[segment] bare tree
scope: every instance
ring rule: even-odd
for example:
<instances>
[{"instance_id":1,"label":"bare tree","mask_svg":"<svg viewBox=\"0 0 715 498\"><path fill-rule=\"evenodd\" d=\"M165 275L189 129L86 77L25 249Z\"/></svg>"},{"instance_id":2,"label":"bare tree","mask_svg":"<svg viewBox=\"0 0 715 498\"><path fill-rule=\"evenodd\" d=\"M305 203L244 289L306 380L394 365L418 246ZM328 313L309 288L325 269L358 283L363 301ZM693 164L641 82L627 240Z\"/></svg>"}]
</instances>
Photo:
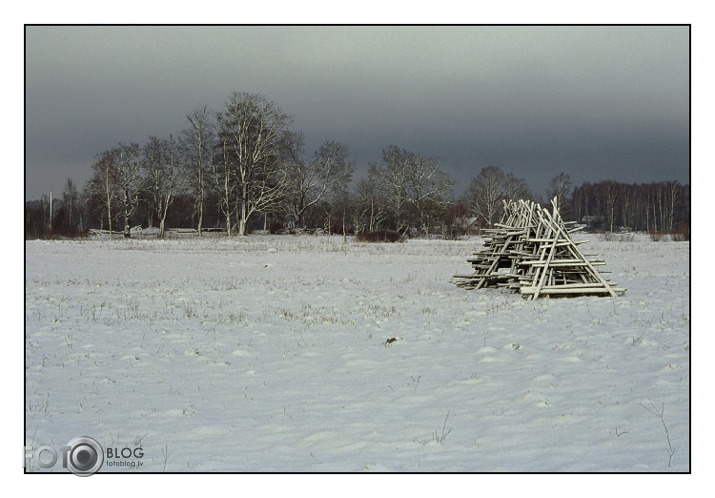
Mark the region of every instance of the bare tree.
<instances>
[{"instance_id":1,"label":"bare tree","mask_svg":"<svg viewBox=\"0 0 715 498\"><path fill-rule=\"evenodd\" d=\"M427 234L434 218L441 216L440 211L446 208L445 197L451 193L453 183L447 174L442 171L438 161L393 145L382 151L383 163L370 165L369 174L369 182L361 185L363 189L368 188L384 199L383 205L389 209L396 231L404 231L411 226L419 225ZM371 195L373 202L375 196Z\"/></svg>"},{"instance_id":2,"label":"bare tree","mask_svg":"<svg viewBox=\"0 0 715 498\"><path fill-rule=\"evenodd\" d=\"M340 227L343 237L347 236L349 221L353 212L353 198L350 192L348 183L338 184L329 191L329 196L326 206L325 213L326 217L327 233L335 233L334 227L338 219L340 222Z\"/></svg>"},{"instance_id":3,"label":"bare tree","mask_svg":"<svg viewBox=\"0 0 715 498\"><path fill-rule=\"evenodd\" d=\"M503 172L500 168L493 166L489 166L481 169L478 175L472 179L466 190L465 195L468 206L472 213L484 219L488 226L492 226L499 219L502 207L501 202L505 194L504 184L505 180L505 176Z\"/></svg>"},{"instance_id":4,"label":"bare tree","mask_svg":"<svg viewBox=\"0 0 715 498\"><path fill-rule=\"evenodd\" d=\"M227 235L231 237L232 231L232 216L236 209L234 199L236 185L235 176L230 157L228 141L224 140L221 146L221 159L212 161L213 176L215 183L216 190L219 194L219 208L224 217L226 227Z\"/></svg>"},{"instance_id":5,"label":"bare tree","mask_svg":"<svg viewBox=\"0 0 715 498\"><path fill-rule=\"evenodd\" d=\"M505 175L505 198L509 201L527 200L532 199L533 196L524 178L517 177L512 173L510 172Z\"/></svg>"},{"instance_id":6,"label":"bare tree","mask_svg":"<svg viewBox=\"0 0 715 498\"><path fill-rule=\"evenodd\" d=\"M184 159L185 173L188 187L195 200L195 208L198 219L197 224L198 235L202 234L205 205L209 181L208 177L212 167L212 152L216 142L215 129L211 119L211 110L204 106L196 108L186 116L189 126L180 133L180 148Z\"/></svg>"},{"instance_id":7,"label":"bare tree","mask_svg":"<svg viewBox=\"0 0 715 498\"><path fill-rule=\"evenodd\" d=\"M669 231L673 231L676 224L676 212L681 203L680 199L680 195L682 188L681 184L677 181L671 181L666 183L667 207L667 224Z\"/></svg>"},{"instance_id":8,"label":"bare tree","mask_svg":"<svg viewBox=\"0 0 715 498\"><path fill-rule=\"evenodd\" d=\"M130 228L131 230L130 220L132 212L139 202L139 193L142 188L142 185L140 172L141 166L139 150L139 145L135 143L129 144L120 144L112 151L113 161L116 168L118 185L121 193L123 206L124 226L123 235L127 238L131 236Z\"/></svg>"},{"instance_id":9,"label":"bare tree","mask_svg":"<svg viewBox=\"0 0 715 498\"><path fill-rule=\"evenodd\" d=\"M355 187L355 202L354 223L355 227L358 232L365 231L371 232L380 228L387 216L385 205L387 204L374 176L367 177L369 178L359 180Z\"/></svg>"},{"instance_id":10,"label":"bare tree","mask_svg":"<svg viewBox=\"0 0 715 498\"><path fill-rule=\"evenodd\" d=\"M377 189L382 191L394 219L395 229L403 232L408 226L407 214L406 210L408 206L407 189L410 172L410 153L404 149L393 145L382 151L382 164L370 164L369 175L373 180Z\"/></svg>"},{"instance_id":11,"label":"bare tree","mask_svg":"<svg viewBox=\"0 0 715 498\"><path fill-rule=\"evenodd\" d=\"M334 141L326 141L314 154L312 159L308 161L303 161L298 158L288 163L287 181L288 185L286 200L287 213L292 223L296 226L300 226L304 223L303 216L306 211L319 202L326 199L328 193L346 187L350 180L354 171L354 166L346 160L347 154L347 145ZM294 142L298 145L303 141L298 139Z\"/></svg>"},{"instance_id":12,"label":"bare tree","mask_svg":"<svg viewBox=\"0 0 715 498\"><path fill-rule=\"evenodd\" d=\"M286 135L292 122L292 117L283 113L275 103L260 95L234 92L229 98L224 111L218 114L217 119L223 151L226 174L224 176L226 199L227 224L230 231L230 199L231 191L229 187L230 177L229 172L234 172L236 181L238 228L238 235L246 235L248 221L252 214L258 211L267 211L275 208L281 201L285 190L285 169L281 168L286 152Z\"/></svg>"},{"instance_id":13,"label":"bare tree","mask_svg":"<svg viewBox=\"0 0 715 498\"><path fill-rule=\"evenodd\" d=\"M619 193L618 195L621 200L620 204L621 208L621 222L622 226L632 228L634 225L633 221L634 217L633 212L633 200L635 189L632 185L620 184L617 184Z\"/></svg>"},{"instance_id":14,"label":"bare tree","mask_svg":"<svg viewBox=\"0 0 715 498\"><path fill-rule=\"evenodd\" d=\"M85 192L84 196L89 204L90 212L96 212L93 208L95 204L99 211L99 215L100 227L103 227L104 219L106 215L108 230L112 239L113 235L113 212L119 195L118 186L118 173L115 162L114 152L110 150L99 154L96 161L92 166L93 174L85 187Z\"/></svg>"},{"instance_id":15,"label":"bare tree","mask_svg":"<svg viewBox=\"0 0 715 498\"><path fill-rule=\"evenodd\" d=\"M159 139L150 135L148 143L144 146L142 166L147 180L147 188L151 191L150 201L153 213L159 221L159 237L164 238L166 219L169 207L173 202L179 180L179 176L177 144L172 135L167 139Z\"/></svg>"},{"instance_id":16,"label":"bare tree","mask_svg":"<svg viewBox=\"0 0 715 498\"><path fill-rule=\"evenodd\" d=\"M425 235L429 237L429 229L436 217L440 217L446 206L446 198L451 194L454 183L447 174L441 171L439 162L434 159L428 159L418 154L410 154L408 166L410 172L407 183L406 194L408 201L416 208Z\"/></svg>"},{"instance_id":17,"label":"bare tree","mask_svg":"<svg viewBox=\"0 0 715 498\"><path fill-rule=\"evenodd\" d=\"M609 223L609 232L613 233L614 223L616 216L616 209L619 192L616 183L612 181L608 181L604 183L605 204L607 211L607 216Z\"/></svg>"},{"instance_id":18,"label":"bare tree","mask_svg":"<svg viewBox=\"0 0 715 498\"><path fill-rule=\"evenodd\" d=\"M671 231L681 222L689 223L689 210L685 204L688 188L675 181L628 184L605 180L595 184L585 183L574 189L572 205L578 220L587 223L593 228L613 230L618 223L633 230L654 232Z\"/></svg>"},{"instance_id":19,"label":"bare tree","mask_svg":"<svg viewBox=\"0 0 715 498\"><path fill-rule=\"evenodd\" d=\"M62 194L63 203L67 213L67 225L70 233L74 233L77 228L78 223L82 220L79 219L79 193L72 179L68 178Z\"/></svg>"},{"instance_id":20,"label":"bare tree","mask_svg":"<svg viewBox=\"0 0 715 498\"><path fill-rule=\"evenodd\" d=\"M549 199L557 198L557 205L562 216L568 216L568 207L570 203L571 189L571 178L567 173L561 172L553 177L550 181L547 193Z\"/></svg>"}]
</instances>

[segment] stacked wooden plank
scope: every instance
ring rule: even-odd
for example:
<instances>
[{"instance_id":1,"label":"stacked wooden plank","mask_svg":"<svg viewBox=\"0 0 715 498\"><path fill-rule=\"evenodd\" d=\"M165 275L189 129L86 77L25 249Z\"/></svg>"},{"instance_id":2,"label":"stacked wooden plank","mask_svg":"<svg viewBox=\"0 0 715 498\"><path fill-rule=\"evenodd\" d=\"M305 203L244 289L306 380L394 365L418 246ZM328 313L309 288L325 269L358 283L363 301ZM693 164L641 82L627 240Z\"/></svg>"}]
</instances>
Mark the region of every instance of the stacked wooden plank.
<instances>
[{"instance_id":1,"label":"stacked wooden plank","mask_svg":"<svg viewBox=\"0 0 715 498\"><path fill-rule=\"evenodd\" d=\"M614 297L627 291L606 279L595 267L606 263L583 254L578 247L583 241L573 241L571 234L580 229L573 226L574 222L564 222L559 214L555 198L552 202L553 211L549 212L534 202L521 200L504 203L504 214L501 223L495 224L495 228L486 230L488 237L485 242L485 248L468 258L475 271L470 275L454 275L454 283L464 288L505 287L519 292L532 299L549 296L608 295Z\"/></svg>"}]
</instances>

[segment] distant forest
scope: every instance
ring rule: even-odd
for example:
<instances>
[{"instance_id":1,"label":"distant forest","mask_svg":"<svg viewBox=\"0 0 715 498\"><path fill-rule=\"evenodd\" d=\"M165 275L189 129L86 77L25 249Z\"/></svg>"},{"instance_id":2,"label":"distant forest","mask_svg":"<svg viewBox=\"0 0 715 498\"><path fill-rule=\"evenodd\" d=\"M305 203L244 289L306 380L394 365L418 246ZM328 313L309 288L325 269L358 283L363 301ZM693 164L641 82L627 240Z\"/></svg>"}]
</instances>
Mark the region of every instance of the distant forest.
<instances>
[{"instance_id":1,"label":"distant forest","mask_svg":"<svg viewBox=\"0 0 715 498\"><path fill-rule=\"evenodd\" d=\"M185 127L178 133L165 138L150 136L144 144L122 144L97 154L89 180L80 188L69 178L60 195L25 201L25 239L86 236L92 230L104 230L130 237L133 227L156 227L158 237L164 237L168 228L193 228L200 235L208 230L243 235L256 231L283 232L320 230L338 235L388 230L410 235L456 237L500 222L503 200L529 199L549 205L549 200L556 198L562 218L579 222L596 231L638 231L656 234L676 233L689 240L690 186L674 181L633 184L605 181L574 186L565 171L552 177L545 198L532 192L524 180L495 166L482 167L459 199L453 195L454 182L436 159L392 145L383 148L381 160L370 164L366 177L353 182L354 166L348 160L348 146L329 139L317 150L305 154L303 134L292 129L293 117L282 112L276 103L258 94L232 93L219 113L202 106L187 113Z\"/></svg>"}]
</instances>

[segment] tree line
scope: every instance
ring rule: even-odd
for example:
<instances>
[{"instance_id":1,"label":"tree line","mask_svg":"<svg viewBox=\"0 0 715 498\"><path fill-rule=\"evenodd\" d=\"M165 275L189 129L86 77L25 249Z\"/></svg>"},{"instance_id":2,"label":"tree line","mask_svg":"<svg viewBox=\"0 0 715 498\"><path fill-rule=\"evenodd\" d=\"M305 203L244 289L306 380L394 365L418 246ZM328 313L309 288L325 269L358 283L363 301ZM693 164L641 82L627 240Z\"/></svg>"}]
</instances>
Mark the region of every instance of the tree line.
<instances>
[{"instance_id":1,"label":"tree line","mask_svg":"<svg viewBox=\"0 0 715 498\"><path fill-rule=\"evenodd\" d=\"M381 160L370 164L366 176L353 183L355 165L348 161L348 145L329 139L317 149L306 155L304 134L293 129L293 117L283 112L276 103L259 94L233 92L217 113L204 106L188 112L184 126L177 134L163 138L149 136L145 143L122 143L98 154L91 168L91 176L81 189L69 178L60 196L25 202L25 237L80 236L95 228L130 237L132 226L157 227L159 236L164 238L167 227L196 229L198 234L219 229L227 234L245 235L254 230L277 231L281 230L318 229L344 234L386 230L415 235L437 231L446 236L461 235L471 226L490 226L501 218L502 199L537 199L524 180L491 165L481 169L458 200L453 195L454 181L443 171L439 160L393 145L383 148ZM561 173L553 178L547 196L559 196L559 206L598 229L611 229L625 225L637 230L670 230L689 219L689 189L676 182L639 186L605 182L571 189L569 175Z\"/></svg>"},{"instance_id":2,"label":"tree line","mask_svg":"<svg viewBox=\"0 0 715 498\"><path fill-rule=\"evenodd\" d=\"M690 186L676 181L667 181L644 183L623 183L610 180L594 183L586 182L574 188L569 174L562 172L557 174L550 180L545 199L540 199L533 195L525 181L494 166L482 169L470 183L464 198L467 210L484 221L488 227L500 219L503 213L503 200L529 199L548 205L550 200L556 198L560 213L564 219L578 221L593 231L633 231L655 233L678 233L689 236L690 210Z\"/></svg>"}]
</instances>

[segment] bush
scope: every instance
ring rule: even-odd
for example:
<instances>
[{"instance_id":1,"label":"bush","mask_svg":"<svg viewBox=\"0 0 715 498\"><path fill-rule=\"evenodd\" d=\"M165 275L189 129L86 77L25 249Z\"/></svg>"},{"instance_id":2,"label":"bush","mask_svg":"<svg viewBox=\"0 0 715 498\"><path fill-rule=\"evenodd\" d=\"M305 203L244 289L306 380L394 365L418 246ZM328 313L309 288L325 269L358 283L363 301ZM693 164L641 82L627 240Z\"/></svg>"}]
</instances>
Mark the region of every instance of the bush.
<instances>
[{"instance_id":1,"label":"bush","mask_svg":"<svg viewBox=\"0 0 715 498\"><path fill-rule=\"evenodd\" d=\"M281 221L274 221L270 224L269 229L269 233L274 234L280 233L284 230L286 225L285 222Z\"/></svg>"},{"instance_id":2,"label":"bush","mask_svg":"<svg viewBox=\"0 0 715 498\"><path fill-rule=\"evenodd\" d=\"M630 232L623 233L603 232L603 239L610 242L633 242L635 239L635 234Z\"/></svg>"},{"instance_id":3,"label":"bush","mask_svg":"<svg viewBox=\"0 0 715 498\"><path fill-rule=\"evenodd\" d=\"M673 241L690 241L690 224L687 222L682 222L679 226L675 228L672 234Z\"/></svg>"},{"instance_id":4,"label":"bush","mask_svg":"<svg viewBox=\"0 0 715 498\"><path fill-rule=\"evenodd\" d=\"M387 230L375 230L377 231L365 232L361 232L357 234L356 239L359 242L401 242L404 240L402 235L399 232Z\"/></svg>"}]
</instances>

